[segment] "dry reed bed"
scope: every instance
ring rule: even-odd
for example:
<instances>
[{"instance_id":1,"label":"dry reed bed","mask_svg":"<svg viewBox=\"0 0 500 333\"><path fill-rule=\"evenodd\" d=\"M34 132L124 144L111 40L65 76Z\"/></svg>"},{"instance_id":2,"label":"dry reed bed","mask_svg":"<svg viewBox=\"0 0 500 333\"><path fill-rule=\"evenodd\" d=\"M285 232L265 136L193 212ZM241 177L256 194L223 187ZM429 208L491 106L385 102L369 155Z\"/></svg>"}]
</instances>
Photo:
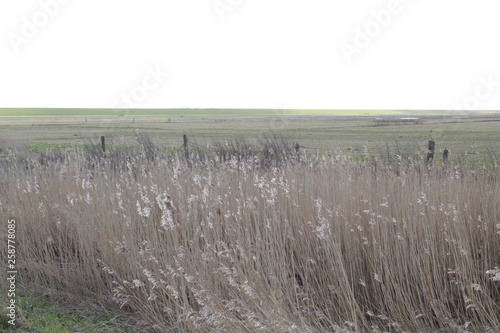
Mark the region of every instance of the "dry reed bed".
<instances>
[{"instance_id":1,"label":"dry reed bed","mask_svg":"<svg viewBox=\"0 0 500 333\"><path fill-rule=\"evenodd\" d=\"M28 169L19 163L10 165L1 179L1 215L19 219L17 232L21 283L28 289L63 291L109 304L114 301L125 309L139 314L160 331L263 332L431 332L442 328L466 332L498 332L500 328L500 192L498 171L465 171L452 167L428 172L424 167L408 166L395 172L392 168L353 163L341 156L326 158L322 162L291 161L276 168L261 168L254 158L214 165L198 163L190 169L178 158L147 162L138 155L129 158L115 171L104 159L96 160L91 170L83 156L68 156L63 160L43 163L33 160Z\"/></svg>"}]
</instances>

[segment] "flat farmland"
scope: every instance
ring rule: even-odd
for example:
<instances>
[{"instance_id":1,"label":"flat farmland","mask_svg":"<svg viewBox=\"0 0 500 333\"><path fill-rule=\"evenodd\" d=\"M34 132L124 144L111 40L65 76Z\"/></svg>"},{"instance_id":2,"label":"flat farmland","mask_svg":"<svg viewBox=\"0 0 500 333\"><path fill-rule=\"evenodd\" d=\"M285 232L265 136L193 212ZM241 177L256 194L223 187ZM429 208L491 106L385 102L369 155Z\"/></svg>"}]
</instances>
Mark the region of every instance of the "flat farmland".
<instances>
[{"instance_id":1,"label":"flat farmland","mask_svg":"<svg viewBox=\"0 0 500 333\"><path fill-rule=\"evenodd\" d=\"M181 147L183 134L188 135L190 144L206 147L217 141L221 142L238 138L256 140L271 132L275 132L300 145L302 152L311 153L340 150L345 153L362 153L377 154L389 152L415 153L425 151L428 140L435 140L438 154L447 148L453 156L477 156L482 157L500 153L500 114L440 115L430 111L412 111L348 110L248 110L105 110L75 109L67 111L56 109L19 109L2 109L0 113L0 147L26 148L39 151L77 146L99 141L100 136L105 135L111 147L136 145L136 131L149 136L155 143L168 149Z\"/></svg>"},{"instance_id":2,"label":"flat farmland","mask_svg":"<svg viewBox=\"0 0 500 333\"><path fill-rule=\"evenodd\" d=\"M344 110L322 109L204 109L120 109L96 109L74 108L2 108L0 111L0 117L49 117L54 116L75 117L99 116L97 117L116 116L175 117L183 116L190 117L206 117L221 116L244 117L287 115L314 115L337 116L349 116L386 115L406 114L406 111L390 110Z\"/></svg>"}]
</instances>

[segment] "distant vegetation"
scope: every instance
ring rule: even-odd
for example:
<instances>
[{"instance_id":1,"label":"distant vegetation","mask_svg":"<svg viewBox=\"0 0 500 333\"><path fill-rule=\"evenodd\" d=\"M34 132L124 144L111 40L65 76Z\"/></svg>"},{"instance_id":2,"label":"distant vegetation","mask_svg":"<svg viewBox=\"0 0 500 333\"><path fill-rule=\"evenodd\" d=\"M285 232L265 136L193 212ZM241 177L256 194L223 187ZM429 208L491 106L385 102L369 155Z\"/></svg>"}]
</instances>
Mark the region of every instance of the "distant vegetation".
<instances>
[{"instance_id":1,"label":"distant vegetation","mask_svg":"<svg viewBox=\"0 0 500 333\"><path fill-rule=\"evenodd\" d=\"M31 116L138 116L196 116L200 117L221 116L247 116L251 117L264 116L291 115L319 115L362 116L420 114L424 115L457 114L463 114L468 113L463 111L453 111L455 112L434 110L427 111L417 110L385 110L323 109L239 109L235 108L221 109L208 108L204 109L181 108L175 109L114 109L106 108L88 109L83 108L79 109L71 108L0 108L0 116L20 117ZM489 111L474 111L473 114L484 113L492 113Z\"/></svg>"},{"instance_id":2,"label":"distant vegetation","mask_svg":"<svg viewBox=\"0 0 500 333\"><path fill-rule=\"evenodd\" d=\"M61 150L86 145L90 141L97 141L103 135L110 139L110 149L124 149L135 144L136 129L146 133L161 147L166 150L181 148L183 135L188 134L190 142L190 149L200 146L207 146L214 142L222 142L236 140L242 137L250 139L260 138L263 134L272 131L285 135L301 146L301 152L308 154L324 153L328 151L340 151L349 155L358 153L379 154L381 150L397 151L404 155L409 154L424 154L428 140L436 140L436 149L439 156L447 148L450 152L450 159L467 161L474 168L474 161L490 159L490 155L500 155L500 114L494 115L433 115L429 110L419 115L399 114L395 115L357 116L308 115L305 110L302 115L282 115L302 110L261 110L257 112L267 112L268 116L258 116L251 110L157 110L161 115L135 115L131 113L154 112L150 110L132 110L126 115L127 110L86 110L90 114L75 116L80 111L74 110L73 116L60 116L52 114L57 111L67 115L72 114L63 110L35 110L39 114L46 111L46 116L0 117L0 150L0 158L9 148L30 149L44 153L48 150ZM228 115L214 115L219 112L225 111ZM31 114L34 110L27 110L25 114ZM228 116L237 112L240 116ZM192 111L199 115L188 115ZM115 113L106 116L106 112ZM165 112L172 112L168 116Z\"/></svg>"}]
</instances>

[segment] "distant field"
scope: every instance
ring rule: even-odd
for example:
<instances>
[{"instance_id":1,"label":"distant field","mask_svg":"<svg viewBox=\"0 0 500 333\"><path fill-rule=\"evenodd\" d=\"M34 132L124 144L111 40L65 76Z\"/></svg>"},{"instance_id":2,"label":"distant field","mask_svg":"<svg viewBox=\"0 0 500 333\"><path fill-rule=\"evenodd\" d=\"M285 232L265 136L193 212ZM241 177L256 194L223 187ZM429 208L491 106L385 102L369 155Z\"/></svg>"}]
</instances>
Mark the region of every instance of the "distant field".
<instances>
[{"instance_id":1,"label":"distant field","mask_svg":"<svg viewBox=\"0 0 500 333\"><path fill-rule=\"evenodd\" d=\"M340 110L318 109L295 109L291 110L279 109L96 109L34 108L6 108L0 110L0 116L7 117L64 116L81 117L90 116L154 116L177 117L185 116L189 117L232 116L261 116L294 115L328 115L351 116L376 115L382 114L386 115L403 113L405 112L390 110Z\"/></svg>"},{"instance_id":2,"label":"distant field","mask_svg":"<svg viewBox=\"0 0 500 333\"><path fill-rule=\"evenodd\" d=\"M142 116L189 117L236 116L247 117L270 116L360 116L395 115L419 115L423 116L444 115L455 115L462 112L455 111L433 110L355 110L329 109L119 109L57 108L0 108L0 117L44 117L63 116L67 117L110 116ZM474 114L480 114L491 113L491 111L474 111Z\"/></svg>"},{"instance_id":3,"label":"distant field","mask_svg":"<svg viewBox=\"0 0 500 333\"><path fill-rule=\"evenodd\" d=\"M101 135L105 135L111 147L137 145L136 130L149 136L159 145L169 149L181 147L183 133L188 135L190 144L206 147L216 141L224 141L243 137L250 140L256 140L264 134L272 131L277 132L300 145L303 152L312 153L319 151L336 150L353 153L387 154L387 149L392 152L421 153L425 151L428 140L436 140L436 148L440 154L446 147L455 159L460 155L474 156L481 155L481 159L488 159L492 152L500 156L500 114L485 114L477 113L469 115L444 114L438 115L439 111L391 111L369 110L236 110L209 109L129 110L93 109L0 109L0 155L4 154L7 147L26 148L42 152L48 149L65 149L98 141ZM398 118L411 116L420 118L417 124L398 122ZM378 117L395 117L387 124L378 122Z\"/></svg>"},{"instance_id":4,"label":"distant field","mask_svg":"<svg viewBox=\"0 0 500 333\"><path fill-rule=\"evenodd\" d=\"M95 116L162 116L169 117L192 116L200 117L221 116L267 116L288 115L292 116L305 115L342 116L361 116L409 114L435 114L446 113L443 111L409 111L387 110L347 110L325 109L85 109L63 108L0 108L0 117L35 117L66 116L76 117Z\"/></svg>"}]
</instances>

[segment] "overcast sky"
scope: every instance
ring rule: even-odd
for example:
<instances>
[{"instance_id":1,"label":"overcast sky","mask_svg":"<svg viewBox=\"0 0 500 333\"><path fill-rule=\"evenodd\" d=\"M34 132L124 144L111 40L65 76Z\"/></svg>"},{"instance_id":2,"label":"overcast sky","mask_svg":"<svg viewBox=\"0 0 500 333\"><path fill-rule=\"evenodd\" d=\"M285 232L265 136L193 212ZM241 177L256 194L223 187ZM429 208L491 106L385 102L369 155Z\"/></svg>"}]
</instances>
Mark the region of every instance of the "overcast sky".
<instances>
[{"instance_id":1,"label":"overcast sky","mask_svg":"<svg viewBox=\"0 0 500 333\"><path fill-rule=\"evenodd\" d=\"M379 0L364 1L342 0L105 0L0 0L0 107L80 107L201 108L211 107L234 108L433 109L500 109L500 2L496 0Z\"/></svg>"}]
</instances>

